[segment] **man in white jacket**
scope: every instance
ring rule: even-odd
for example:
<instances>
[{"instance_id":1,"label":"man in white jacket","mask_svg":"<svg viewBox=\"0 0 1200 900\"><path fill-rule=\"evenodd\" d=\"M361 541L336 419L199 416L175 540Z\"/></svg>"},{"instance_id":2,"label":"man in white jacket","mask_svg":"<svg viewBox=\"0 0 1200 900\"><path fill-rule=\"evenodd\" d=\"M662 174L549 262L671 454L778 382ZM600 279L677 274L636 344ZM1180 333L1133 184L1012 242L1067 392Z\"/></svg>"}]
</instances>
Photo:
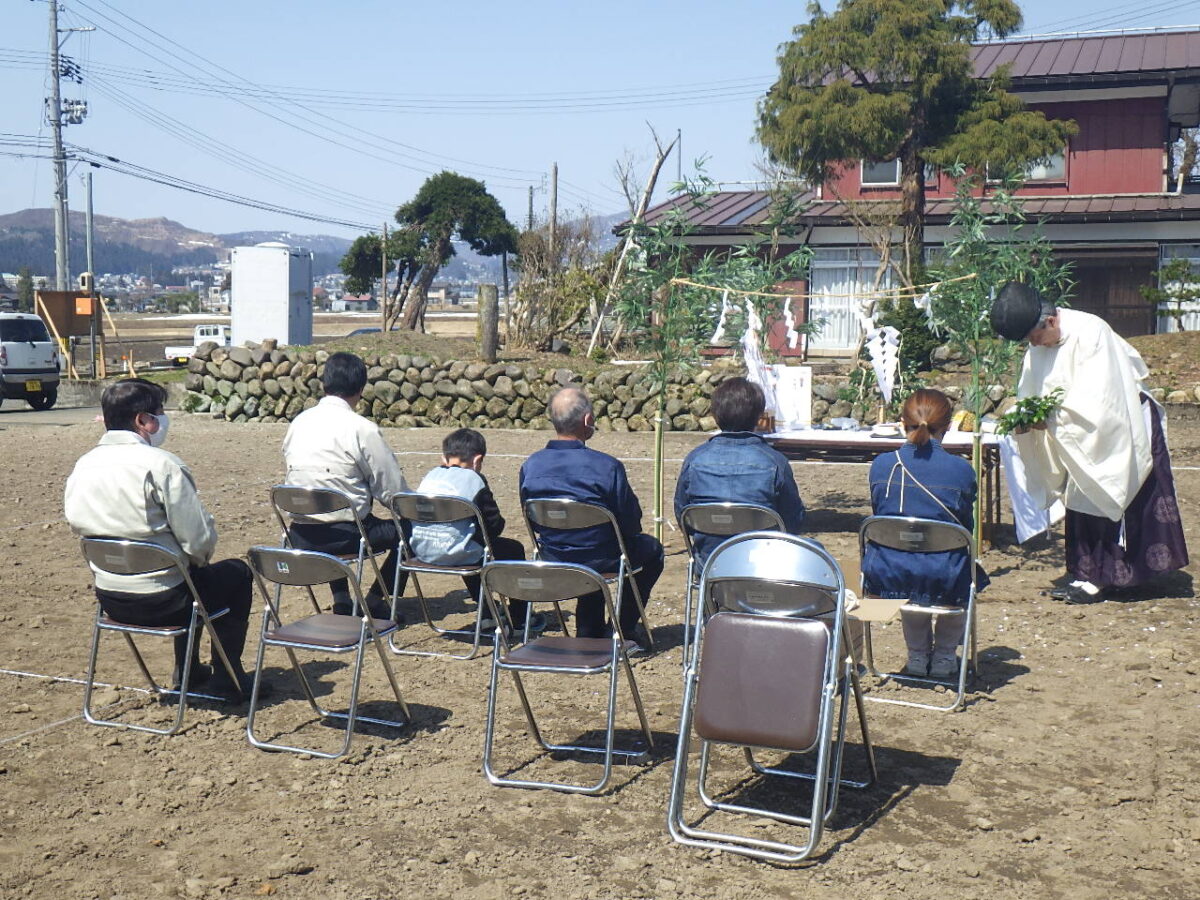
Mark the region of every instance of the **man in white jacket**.
<instances>
[{"instance_id":1,"label":"man in white jacket","mask_svg":"<svg viewBox=\"0 0 1200 900\"><path fill-rule=\"evenodd\" d=\"M354 412L367 384L367 368L362 359L353 353L339 352L329 355L321 374L325 395L317 405L301 413L290 425L283 443L288 484L337 490L349 496L356 510L295 519L289 530L294 547L336 554L355 553L361 536L353 518L355 513L362 522L373 551L390 551L380 570L389 594L397 569L399 538L395 521L373 515L373 502L386 505L396 493L409 491L403 472L376 423ZM390 604L379 584L371 584L365 599L373 617L390 618ZM354 605L345 579L332 582L333 613L351 615ZM406 573L401 573L398 587L401 594L406 583Z\"/></svg>"},{"instance_id":2,"label":"man in white jacket","mask_svg":"<svg viewBox=\"0 0 1200 900\"><path fill-rule=\"evenodd\" d=\"M992 311L992 326L1003 338L1028 341L1017 392L1020 398L1046 396L1061 388L1062 401L1042 426L1015 435L1032 499L1043 509L1061 499L1066 507L1066 565L1073 582L1051 594L1073 600L1095 598L1103 588L1138 586L1165 572L1187 566L1188 559L1170 466L1161 409L1150 397L1143 383L1149 372L1138 352L1095 315L1047 303L1032 287L1013 281L999 290Z\"/></svg>"},{"instance_id":3,"label":"man in white jacket","mask_svg":"<svg viewBox=\"0 0 1200 900\"><path fill-rule=\"evenodd\" d=\"M229 612L212 623L239 680L235 687L214 651L214 668L192 664L191 687L211 679L208 692L232 696L239 690L248 698L251 684L241 664L252 594L252 572L240 558L209 563L218 539L213 519L200 501L191 472L177 456L161 448L170 422L162 407L167 393L161 386L141 379L126 379L109 386L100 398L106 430L96 447L80 458L66 483L64 503L66 517L74 532L87 537L107 537L151 542L184 554L190 564L189 574L207 611L229 607ZM186 625L191 612L191 596L177 570L126 576L94 571L96 593L105 613L118 621L138 625ZM183 668L186 638L176 638L176 686Z\"/></svg>"}]
</instances>

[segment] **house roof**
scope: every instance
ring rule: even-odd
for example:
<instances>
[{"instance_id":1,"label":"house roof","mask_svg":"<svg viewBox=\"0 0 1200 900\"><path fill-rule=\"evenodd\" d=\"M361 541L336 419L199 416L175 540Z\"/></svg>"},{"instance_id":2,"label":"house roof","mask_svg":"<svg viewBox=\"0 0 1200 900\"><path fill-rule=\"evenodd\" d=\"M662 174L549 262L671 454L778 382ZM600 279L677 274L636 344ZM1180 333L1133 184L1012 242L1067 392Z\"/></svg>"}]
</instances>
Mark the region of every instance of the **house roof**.
<instances>
[{"instance_id":1,"label":"house roof","mask_svg":"<svg viewBox=\"0 0 1200 900\"><path fill-rule=\"evenodd\" d=\"M973 51L976 73L980 78L991 76L1000 66L1008 64L1013 79L1052 79L1083 76L1175 74L1183 70L1200 70L1200 30L1130 33L1103 35L1081 35L1002 41L976 45Z\"/></svg>"},{"instance_id":2,"label":"house roof","mask_svg":"<svg viewBox=\"0 0 1200 900\"><path fill-rule=\"evenodd\" d=\"M1167 194L1163 195L1094 195L1079 197L1022 197L1026 214L1033 219L1043 218L1054 223L1157 221L1166 220L1200 220L1200 194ZM673 208L681 208L694 234L711 235L739 235L770 224L770 195L763 191L718 192L702 207L693 205L689 197L675 197L653 207L646 213L646 224L660 224ZM851 225L845 204L841 201L813 200L811 204L787 223L793 227ZM928 225L949 223L954 207L953 197L927 200L925 216Z\"/></svg>"}]
</instances>

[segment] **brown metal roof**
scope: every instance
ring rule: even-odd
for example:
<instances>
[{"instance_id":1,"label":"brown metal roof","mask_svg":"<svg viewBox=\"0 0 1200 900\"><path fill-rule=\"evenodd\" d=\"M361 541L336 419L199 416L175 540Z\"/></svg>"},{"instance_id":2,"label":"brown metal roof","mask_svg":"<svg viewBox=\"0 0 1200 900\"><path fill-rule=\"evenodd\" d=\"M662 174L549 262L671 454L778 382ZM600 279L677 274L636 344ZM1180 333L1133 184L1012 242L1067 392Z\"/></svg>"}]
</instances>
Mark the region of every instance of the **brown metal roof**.
<instances>
[{"instance_id":1,"label":"brown metal roof","mask_svg":"<svg viewBox=\"0 0 1200 900\"><path fill-rule=\"evenodd\" d=\"M1026 213L1033 218L1044 218L1050 222L1122 222L1168 220L1200 220L1200 194L1134 196L1102 195L1083 197L1033 197L1025 199ZM687 218L695 233L736 235L749 233L756 226L764 226L770 218L770 194L761 190L716 193L703 209L693 207ZM796 226L849 224L845 206L839 201L815 201L790 223ZM926 224L943 224L949 221L954 209L952 197L928 200L926 207ZM673 198L650 209L645 217L648 224L659 223L671 208L691 203L689 198Z\"/></svg>"},{"instance_id":2,"label":"brown metal roof","mask_svg":"<svg viewBox=\"0 0 1200 900\"><path fill-rule=\"evenodd\" d=\"M1085 35L981 44L974 48L975 70L979 77L991 76L1001 65L1010 64L1013 79L1047 79L1096 75L1138 75L1156 73L1174 73L1188 69L1200 69L1200 29L1191 31L1135 33L1111 35Z\"/></svg>"}]
</instances>

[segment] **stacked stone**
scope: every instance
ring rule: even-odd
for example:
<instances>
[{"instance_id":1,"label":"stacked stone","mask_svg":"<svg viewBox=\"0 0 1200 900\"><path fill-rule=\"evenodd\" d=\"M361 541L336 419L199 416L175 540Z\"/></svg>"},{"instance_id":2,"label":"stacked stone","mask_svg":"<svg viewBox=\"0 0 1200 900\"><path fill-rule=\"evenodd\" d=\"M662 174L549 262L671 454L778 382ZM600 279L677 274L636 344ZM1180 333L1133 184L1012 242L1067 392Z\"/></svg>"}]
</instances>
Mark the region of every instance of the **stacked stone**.
<instances>
[{"instance_id":1,"label":"stacked stone","mask_svg":"<svg viewBox=\"0 0 1200 900\"><path fill-rule=\"evenodd\" d=\"M549 429L545 413L547 398L562 384L581 384L593 400L599 431L652 431L658 402L643 368L624 365L581 374L565 368L441 359L435 356L390 354L363 357L368 367L368 383L358 411L389 427L471 426L477 428ZM182 409L236 422L286 422L318 402L323 393L320 380L327 351L279 349L272 340L259 346L223 348L211 342L200 345L189 363ZM666 425L673 431L709 431L717 427L709 412L712 389L737 369L706 369L673 377L667 388Z\"/></svg>"}]
</instances>

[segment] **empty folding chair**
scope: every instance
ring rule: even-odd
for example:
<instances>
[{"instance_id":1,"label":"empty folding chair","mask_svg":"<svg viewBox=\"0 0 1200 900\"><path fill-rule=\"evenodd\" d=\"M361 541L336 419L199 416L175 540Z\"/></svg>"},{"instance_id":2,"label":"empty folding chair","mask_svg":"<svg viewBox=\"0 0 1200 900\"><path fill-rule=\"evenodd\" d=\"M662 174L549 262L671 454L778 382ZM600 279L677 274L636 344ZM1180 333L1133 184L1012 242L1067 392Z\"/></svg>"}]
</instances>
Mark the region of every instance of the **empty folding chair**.
<instances>
[{"instance_id":1,"label":"empty folding chair","mask_svg":"<svg viewBox=\"0 0 1200 900\"><path fill-rule=\"evenodd\" d=\"M229 612L227 608L209 612L205 610L190 576L186 559L180 554L154 543L106 538L81 538L81 546L85 557L93 569L117 575L137 575L173 569L179 572L192 598L190 617L186 625L149 626L125 624L109 618L98 602L88 663L83 705L83 714L86 721L96 725L117 727L168 735L176 733L182 725L190 695L209 696L198 692L187 691L193 663L193 653L198 631L202 628L208 633L212 645L235 686L239 681L211 622ZM173 725L163 728L97 718L91 707L93 689L101 636L105 632L119 633L123 636L150 688L160 696L178 693L179 701ZM134 641L135 636L173 640L184 635L188 637L179 691L165 689L155 680Z\"/></svg>"},{"instance_id":2,"label":"empty folding chair","mask_svg":"<svg viewBox=\"0 0 1200 900\"><path fill-rule=\"evenodd\" d=\"M752 531L786 531L781 517L774 509L757 505L722 502L692 504L682 508L679 517L679 525L688 555L687 576L685 588L684 629L682 651L682 663L686 666L689 652L693 602L698 586L702 564L698 561L695 534L725 538Z\"/></svg>"},{"instance_id":3,"label":"empty folding chair","mask_svg":"<svg viewBox=\"0 0 1200 900\"><path fill-rule=\"evenodd\" d=\"M694 626L695 645L685 678L685 690L668 811L668 828L674 839L686 845L721 850L784 862L802 861L816 850L825 827L835 811L840 787L868 787L875 779L875 762L857 677L846 649L845 585L838 563L819 545L798 537L758 531L730 538L713 552L703 570ZM716 745L741 747L746 762L759 776L812 782L812 794L806 816L716 798L708 783L711 758ZM792 843L689 825L684 809L693 732L700 742L697 785L700 802L714 812L755 815L808 829L806 842ZM841 777L850 694L854 699L870 776L857 782ZM816 754L812 772L800 772L759 764L754 757L755 750ZM705 607L710 604L717 612L706 618Z\"/></svg>"},{"instance_id":4,"label":"empty folding chair","mask_svg":"<svg viewBox=\"0 0 1200 900\"><path fill-rule=\"evenodd\" d=\"M360 536L357 552L335 555L344 560L354 560L356 577L361 581L365 563L369 560L373 570L374 579L385 596L392 592L393 586L387 584L378 564L377 557L389 551L372 548L364 526L351 499L344 493L335 489L290 485L275 485L270 490L271 505L282 531L282 539L284 547L292 547L292 541L289 529L289 518L303 518L347 511L351 513ZM392 612L394 616L396 598L392 596ZM356 607L352 613L356 616L360 612Z\"/></svg>"},{"instance_id":5,"label":"empty folding chair","mask_svg":"<svg viewBox=\"0 0 1200 900\"><path fill-rule=\"evenodd\" d=\"M572 531L600 527L609 527L615 536L619 553L617 572L599 573L605 583L618 585L618 595L624 596L624 592L621 586L627 584L635 603L651 649L655 649L652 629L646 614L644 600L633 576L642 571L632 566L624 538L612 513L604 507L568 498L527 499L523 507L525 523L536 554L540 557L540 545L535 526L553 530Z\"/></svg>"},{"instance_id":6,"label":"empty folding chair","mask_svg":"<svg viewBox=\"0 0 1200 900\"><path fill-rule=\"evenodd\" d=\"M249 560L264 601L262 626L247 723L247 734L251 744L262 749L284 750L329 758L339 758L348 752L357 720L399 728L409 722L410 714L397 683L382 639L399 627L392 620L374 619L366 612L359 581L352 567L342 560L328 554L282 548L254 547L249 550ZM340 751L330 752L261 740L255 734L259 694L266 649L279 648L286 652L307 701L318 717L345 719L345 734ZM319 706L311 685L296 655L297 651L337 655L354 654L347 713L335 712ZM375 647L403 718L397 720L367 717L358 714L359 688L367 645ZM356 617L321 613L310 589L340 578L347 579L360 615ZM286 622L282 617L283 591L268 586L307 587L314 613Z\"/></svg>"},{"instance_id":7,"label":"empty folding chair","mask_svg":"<svg viewBox=\"0 0 1200 900\"><path fill-rule=\"evenodd\" d=\"M875 665L870 622L866 623L864 638L867 665L872 674L885 680L891 679L904 683L953 686L955 691L949 704L928 703L871 693L866 698L872 701L942 711L955 711L964 707L968 669L978 670L975 627L976 573L975 542L970 531L955 523L911 517L873 516L864 520L859 531L860 566L869 544L914 554L945 554L957 552L964 554L970 574L969 594L965 606L924 606L907 602L901 609L901 614L937 617L963 617L963 626L957 670L952 679L912 675L901 672L881 674ZM864 576L863 597L867 596Z\"/></svg>"},{"instance_id":8,"label":"empty folding chair","mask_svg":"<svg viewBox=\"0 0 1200 900\"><path fill-rule=\"evenodd\" d=\"M445 629L434 624L419 579L420 574L452 575L461 577L481 574L484 566L494 558L492 548L481 512L471 501L455 496L431 495L412 492L394 495L389 506L394 518L414 523L435 524L474 520L475 534L483 541L483 556L479 564L458 566L439 564L417 558L408 539L401 530L402 553L392 590L393 596L397 594L401 571L411 574L424 619L429 627L439 635L459 635L472 637L471 647L466 654L418 650L396 647L394 634L390 639L392 650L399 654L441 656L457 659L471 659L477 654L481 642L483 614L486 606L481 589L473 629Z\"/></svg>"},{"instance_id":9,"label":"empty folding chair","mask_svg":"<svg viewBox=\"0 0 1200 900\"><path fill-rule=\"evenodd\" d=\"M574 793L599 794L609 783L614 757L633 762L647 757L654 742L618 624L609 638L580 638L545 636L530 640L496 630L496 649L493 654L487 712L483 766L486 777L492 785L531 788L549 788ZM583 785L509 778L496 774L493 758L499 675L510 671L532 735L546 752L566 751L602 756L603 774L595 784ZM550 743L544 738L534 716L521 675L526 672L608 676L604 747ZM532 606L552 603L600 592L614 624L620 621L605 580L591 569L567 563L499 561L489 564L483 571L483 588L493 616L500 616L501 597L528 601ZM615 726L619 669L625 670L646 745L639 749L616 749Z\"/></svg>"}]
</instances>

